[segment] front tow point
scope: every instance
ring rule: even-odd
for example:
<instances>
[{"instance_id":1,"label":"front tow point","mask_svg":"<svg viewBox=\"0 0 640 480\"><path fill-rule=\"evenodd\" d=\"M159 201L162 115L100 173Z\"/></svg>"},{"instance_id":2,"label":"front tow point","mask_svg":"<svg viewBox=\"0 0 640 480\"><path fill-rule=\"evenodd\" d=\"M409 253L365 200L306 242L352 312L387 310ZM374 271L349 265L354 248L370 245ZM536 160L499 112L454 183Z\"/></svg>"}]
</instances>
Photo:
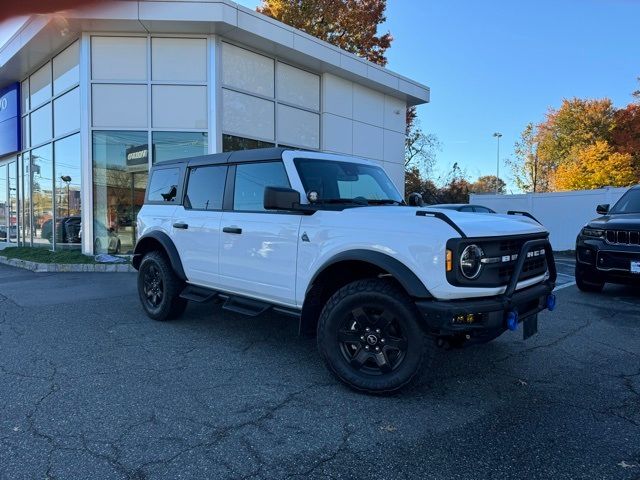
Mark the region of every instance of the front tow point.
<instances>
[{"instance_id":1,"label":"front tow point","mask_svg":"<svg viewBox=\"0 0 640 480\"><path fill-rule=\"evenodd\" d=\"M556 296L553 294L549 294L547 297L546 302L546 306L549 311L553 311L555 309L556 305Z\"/></svg>"},{"instance_id":2,"label":"front tow point","mask_svg":"<svg viewBox=\"0 0 640 480\"><path fill-rule=\"evenodd\" d=\"M517 330L518 324L518 315L517 311L512 311L507 314L507 326L509 330L513 331Z\"/></svg>"}]
</instances>

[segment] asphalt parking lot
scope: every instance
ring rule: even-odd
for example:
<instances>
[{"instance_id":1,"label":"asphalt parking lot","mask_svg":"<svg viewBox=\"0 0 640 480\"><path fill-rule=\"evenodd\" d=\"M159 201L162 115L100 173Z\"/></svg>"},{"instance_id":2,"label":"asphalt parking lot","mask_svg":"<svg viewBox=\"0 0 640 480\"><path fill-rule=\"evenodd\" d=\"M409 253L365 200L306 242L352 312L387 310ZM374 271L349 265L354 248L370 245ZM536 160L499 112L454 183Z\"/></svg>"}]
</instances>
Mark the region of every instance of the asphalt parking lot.
<instances>
[{"instance_id":1,"label":"asphalt parking lot","mask_svg":"<svg viewBox=\"0 0 640 480\"><path fill-rule=\"evenodd\" d=\"M540 314L539 334L523 343L520 332L508 332L491 344L460 350L435 352L433 361L414 387L391 397L368 396L350 391L331 377L317 356L313 339L298 338L296 323L279 314L249 318L223 312L215 305L190 305L183 319L165 324L147 320L138 304L133 274L36 274L0 265L0 479L205 478L275 478L592 479L640 479L640 292L629 287L607 286L602 294L583 294L571 284L571 260L566 259L556 312Z\"/></svg>"}]
</instances>

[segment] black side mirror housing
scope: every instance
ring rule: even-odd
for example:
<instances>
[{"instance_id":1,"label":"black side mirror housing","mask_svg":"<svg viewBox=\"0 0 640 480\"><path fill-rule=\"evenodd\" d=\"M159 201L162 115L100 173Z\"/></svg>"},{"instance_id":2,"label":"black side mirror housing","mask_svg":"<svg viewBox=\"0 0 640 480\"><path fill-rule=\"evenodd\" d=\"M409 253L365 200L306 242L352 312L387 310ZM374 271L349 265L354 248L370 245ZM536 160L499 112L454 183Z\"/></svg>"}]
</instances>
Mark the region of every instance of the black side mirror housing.
<instances>
[{"instance_id":1,"label":"black side mirror housing","mask_svg":"<svg viewBox=\"0 0 640 480\"><path fill-rule=\"evenodd\" d=\"M610 205L608 204L599 204L596 209L596 213L602 215L606 215L609 211Z\"/></svg>"},{"instance_id":2,"label":"black side mirror housing","mask_svg":"<svg viewBox=\"0 0 640 480\"><path fill-rule=\"evenodd\" d=\"M424 206L424 202L421 194L416 192L412 193L408 196L408 205L411 206L416 206L420 207Z\"/></svg>"},{"instance_id":3,"label":"black side mirror housing","mask_svg":"<svg viewBox=\"0 0 640 480\"><path fill-rule=\"evenodd\" d=\"M264 195L264 209L269 210L294 211L299 209L300 203L300 194L297 190L281 187L273 187L269 186L265 188Z\"/></svg>"}]
</instances>

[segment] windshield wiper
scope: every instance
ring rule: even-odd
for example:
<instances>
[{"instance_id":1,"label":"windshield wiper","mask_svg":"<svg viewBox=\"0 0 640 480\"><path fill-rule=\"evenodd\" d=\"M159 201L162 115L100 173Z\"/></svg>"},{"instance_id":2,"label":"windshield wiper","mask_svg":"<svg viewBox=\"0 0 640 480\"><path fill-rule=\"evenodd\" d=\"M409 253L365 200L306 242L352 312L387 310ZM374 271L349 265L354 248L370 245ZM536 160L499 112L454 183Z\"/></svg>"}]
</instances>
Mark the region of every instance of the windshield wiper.
<instances>
[{"instance_id":1,"label":"windshield wiper","mask_svg":"<svg viewBox=\"0 0 640 480\"><path fill-rule=\"evenodd\" d=\"M368 200L361 197L360 198L348 199L336 198L338 199L322 199L317 203L332 204L352 204L365 206L369 204Z\"/></svg>"},{"instance_id":2,"label":"windshield wiper","mask_svg":"<svg viewBox=\"0 0 640 480\"><path fill-rule=\"evenodd\" d=\"M404 201L400 201L392 199L377 199L373 200L368 200L369 204L378 205L405 205Z\"/></svg>"}]
</instances>

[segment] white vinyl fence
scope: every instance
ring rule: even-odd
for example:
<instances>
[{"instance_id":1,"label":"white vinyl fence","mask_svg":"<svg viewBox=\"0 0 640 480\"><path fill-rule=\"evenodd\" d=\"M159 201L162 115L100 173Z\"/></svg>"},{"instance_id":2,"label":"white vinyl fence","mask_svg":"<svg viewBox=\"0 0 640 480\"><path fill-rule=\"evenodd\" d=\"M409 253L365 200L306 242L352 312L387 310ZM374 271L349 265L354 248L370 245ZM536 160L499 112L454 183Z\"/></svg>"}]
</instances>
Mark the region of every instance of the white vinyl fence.
<instances>
[{"instance_id":1,"label":"white vinyl fence","mask_svg":"<svg viewBox=\"0 0 640 480\"><path fill-rule=\"evenodd\" d=\"M483 205L490 208L499 213L505 213L510 210L524 211L528 212L538 219L550 232L550 240L554 250L574 250L576 236L582 227L591 219L596 217L596 205L609 203L611 206L626 192L627 188L615 188L609 187L604 189L563 192L528 194L500 195L488 194L471 194L469 203Z\"/></svg>"}]
</instances>

